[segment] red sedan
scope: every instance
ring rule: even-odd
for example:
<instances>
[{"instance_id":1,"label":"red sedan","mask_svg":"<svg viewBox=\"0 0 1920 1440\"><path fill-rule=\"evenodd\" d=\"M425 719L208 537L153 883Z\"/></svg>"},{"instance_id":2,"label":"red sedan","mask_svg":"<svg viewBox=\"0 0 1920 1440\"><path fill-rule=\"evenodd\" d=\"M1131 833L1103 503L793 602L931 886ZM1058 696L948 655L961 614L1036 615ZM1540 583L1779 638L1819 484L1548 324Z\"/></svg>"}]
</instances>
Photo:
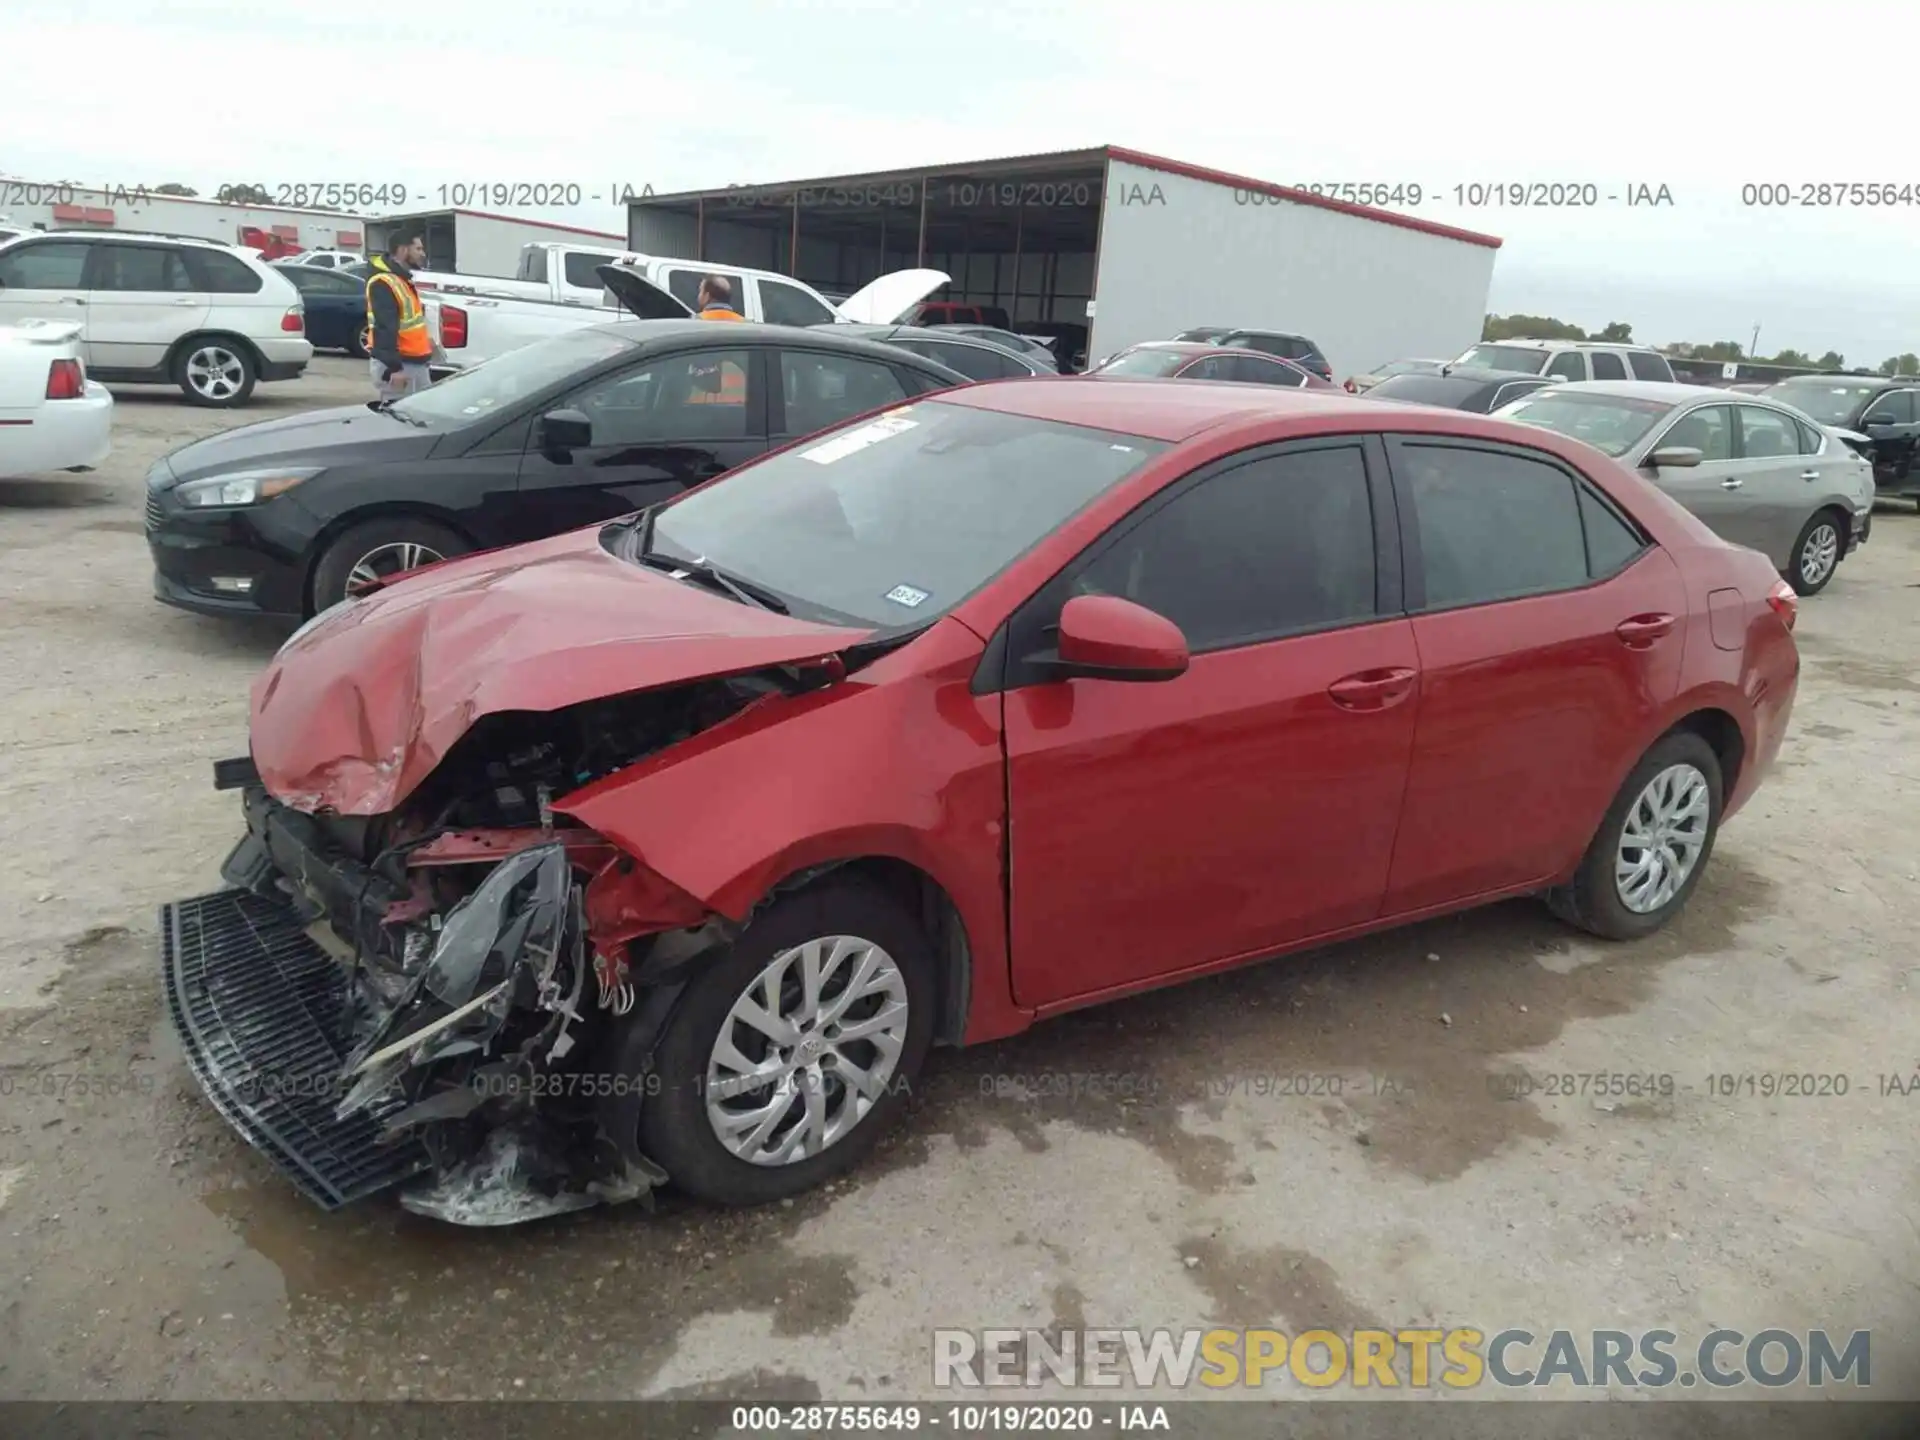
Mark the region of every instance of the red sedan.
<instances>
[{"instance_id":1,"label":"red sedan","mask_svg":"<svg viewBox=\"0 0 1920 1440\"><path fill-rule=\"evenodd\" d=\"M1060 1012L1424 917L1528 894L1595 935L1631 941L1669 922L1701 881L1720 824L1749 800L1775 760L1796 694L1795 598L1762 555L1724 543L1643 478L1555 433L1464 413L1230 386L1041 380L954 390L804 439L645 514L531 544L444 562L318 616L275 657L253 690L250 757L216 766L217 783L243 792L248 831L225 868L232 889L168 906L163 971L188 1058L221 1109L313 1199L334 1206L401 1182L410 1209L488 1225L637 1196L668 1182L719 1203L793 1195L853 1166L897 1112L931 1045L992 1042Z\"/></svg>"},{"instance_id":2,"label":"red sedan","mask_svg":"<svg viewBox=\"0 0 1920 1440\"><path fill-rule=\"evenodd\" d=\"M1168 340L1144 342L1115 353L1088 373L1099 378L1167 379L1230 381L1294 388L1333 390L1337 388L1328 380L1291 361L1250 349L1222 347L1204 343Z\"/></svg>"}]
</instances>

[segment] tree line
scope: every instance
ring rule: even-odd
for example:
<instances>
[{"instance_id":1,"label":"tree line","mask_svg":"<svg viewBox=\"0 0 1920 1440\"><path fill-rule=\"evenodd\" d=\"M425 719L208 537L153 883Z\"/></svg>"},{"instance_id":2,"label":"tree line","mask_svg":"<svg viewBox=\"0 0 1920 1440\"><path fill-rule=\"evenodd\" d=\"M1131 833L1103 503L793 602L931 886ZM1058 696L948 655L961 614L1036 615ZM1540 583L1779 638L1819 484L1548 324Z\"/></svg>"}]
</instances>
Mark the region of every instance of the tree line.
<instances>
[{"instance_id":1,"label":"tree line","mask_svg":"<svg viewBox=\"0 0 1920 1440\"><path fill-rule=\"evenodd\" d=\"M1519 338L1584 340L1617 343L1632 343L1631 324L1613 321L1591 334L1580 326L1551 317L1516 314L1502 316L1489 313L1483 327L1483 342ZM1749 354L1738 341L1724 340L1707 343L1676 342L1658 348L1670 357L1720 362L1743 362L1796 368L1838 371L1848 369L1844 356L1832 349L1817 357L1789 348L1772 355ZM1920 355L1908 353L1883 359L1875 368L1882 375L1920 375Z\"/></svg>"}]
</instances>

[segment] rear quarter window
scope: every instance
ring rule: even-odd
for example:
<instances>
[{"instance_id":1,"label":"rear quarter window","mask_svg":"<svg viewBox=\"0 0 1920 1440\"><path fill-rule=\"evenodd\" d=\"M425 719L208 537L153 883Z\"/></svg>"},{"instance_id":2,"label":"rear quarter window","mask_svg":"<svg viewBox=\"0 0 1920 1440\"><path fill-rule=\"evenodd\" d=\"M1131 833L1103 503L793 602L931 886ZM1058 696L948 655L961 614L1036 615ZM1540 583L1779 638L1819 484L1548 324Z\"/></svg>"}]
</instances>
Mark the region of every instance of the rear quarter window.
<instances>
[{"instance_id":1,"label":"rear quarter window","mask_svg":"<svg viewBox=\"0 0 1920 1440\"><path fill-rule=\"evenodd\" d=\"M221 251L188 249L182 252L198 289L214 294L251 294L261 292L264 282L262 276L238 257Z\"/></svg>"},{"instance_id":2,"label":"rear quarter window","mask_svg":"<svg viewBox=\"0 0 1920 1440\"><path fill-rule=\"evenodd\" d=\"M1635 351L1627 356L1634 379L1672 383L1675 377L1670 365L1665 357L1653 352Z\"/></svg>"}]
</instances>

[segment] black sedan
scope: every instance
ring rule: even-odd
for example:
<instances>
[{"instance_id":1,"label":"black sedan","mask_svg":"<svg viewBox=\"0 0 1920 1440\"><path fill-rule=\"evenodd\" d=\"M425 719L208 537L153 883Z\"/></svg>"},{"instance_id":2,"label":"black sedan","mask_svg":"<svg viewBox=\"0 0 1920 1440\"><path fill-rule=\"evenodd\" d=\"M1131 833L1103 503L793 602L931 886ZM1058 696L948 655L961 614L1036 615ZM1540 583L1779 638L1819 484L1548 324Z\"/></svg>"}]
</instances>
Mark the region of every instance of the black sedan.
<instances>
[{"instance_id":1,"label":"black sedan","mask_svg":"<svg viewBox=\"0 0 1920 1440\"><path fill-rule=\"evenodd\" d=\"M640 320L588 327L514 350L402 400L315 411L236 429L190 443L157 462L147 475L146 524L158 600L198 612L306 617L406 569L456 555L538 539L635 511L672 496L775 448L864 411L967 382L967 376L914 354L829 330L690 320Z\"/></svg>"},{"instance_id":2,"label":"black sedan","mask_svg":"<svg viewBox=\"0 0 1920 1440\"><path fill-rule=\"evenodd\" d=\"M1448 367L1436 373L1404 373L1390 376L1365 390L1365 398L1424 404L1485 415L1544 386L1559 383L1558 377L1544 377L1518 372L1485 369Z\"/></svg>"},{"instance_id":3,"label":"black sedan","mask_svg":"<svg viewBox=\"0 0 1920 1440\"><path fill-rule=\"evenodd\" d=\"M1883 377L1843 374L1792 377L1760 392L1766 398L1777 400L1842 433L1843 440L1872 461L1876 489L1881 495L1910 497L1920 503L1920 473L1914 462L1920 450L1920 376Z\"/></svg>"},{"instance_id":4,"label":"black sedan","mask_svg":"<svg viewBox=\"0 0 1920 1440\"><path fill-rule=\"evenodd\" d=\"M297 289L304 305L306 335L316 349L339 350L357 358L366 355L360 340L366 322L365 273L288 264L273 267Z\"/></svg>"},{"instance_id":5,"label":"black sedan","mask_svg":"<svg viewBox=\"0 0 1920 1440\"><path fill-rule=\"evenodd\" d=\"M905 350L953 369L974 381L1053 375L1058 373L1057 366L1042 359L1000 344L957 333L957 327L919 327L904 325L849 325L842 323L833 325L834 332L854 335Z\"/></svg>"}]
</instances>

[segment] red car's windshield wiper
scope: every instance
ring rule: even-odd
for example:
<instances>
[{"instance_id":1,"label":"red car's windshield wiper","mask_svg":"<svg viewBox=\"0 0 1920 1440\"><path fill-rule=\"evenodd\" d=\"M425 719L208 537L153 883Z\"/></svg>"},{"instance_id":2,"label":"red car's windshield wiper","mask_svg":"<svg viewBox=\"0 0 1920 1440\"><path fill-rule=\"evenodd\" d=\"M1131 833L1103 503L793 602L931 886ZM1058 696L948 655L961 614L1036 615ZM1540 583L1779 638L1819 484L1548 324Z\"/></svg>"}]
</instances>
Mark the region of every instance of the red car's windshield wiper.
<instances>
[{"instance_id":1,"label":"red car's windshield wiper","mask_svg":"<svg viewBox=\"0 0 1920 1440\"><path fill-rule=\"evenodd\" d=\"M629 547L630 558L636 563L668 572L679 578L698 581L743 603L784 615L789 613L789 606L781 597L766 587L723 571L704 559L686 560L653 550L651 543L654 514L648 511L642 523L634 532Z\"/></svg>"}]
</instances>

